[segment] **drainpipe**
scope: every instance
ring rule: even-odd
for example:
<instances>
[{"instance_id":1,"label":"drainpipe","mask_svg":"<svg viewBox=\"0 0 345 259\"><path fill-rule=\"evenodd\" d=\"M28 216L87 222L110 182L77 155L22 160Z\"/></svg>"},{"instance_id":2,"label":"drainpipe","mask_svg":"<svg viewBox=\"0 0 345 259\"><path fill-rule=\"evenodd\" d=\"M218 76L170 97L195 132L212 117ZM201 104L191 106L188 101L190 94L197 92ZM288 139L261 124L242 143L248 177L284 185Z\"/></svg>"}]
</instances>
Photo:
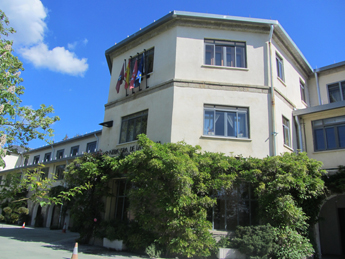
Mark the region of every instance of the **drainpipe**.
<instances>
[{"instance_id":1,"label":"drainpipe","mask_svg":"<svg viewBox=\"0 0 345 259\"><path fill-rule=\"evenodd\" d=\"M276 156L276 136L277 134L275 130L275 93L273 80L272 61L272 48L271 46L272 42L272 38L273 34L274 26L275 25L271 24L269 38L268 44L269 46L269 55L270 75L270 80L271 86L270 90L271 94L271 111L272 131L272 156Z\"/></svg>"},{"instance_id":2,"label":"drainpipe","mask_svg":"<svg viewBox=\"0 0 345 259\"><path fill-rule=\"evenodd\" d=\"M96 150L98 150L99 140L99 138L95 132L94 135L97 140L96 143Z\"/></svg>"},{"instance_id":3,"label":"drainpipe","mask_svg":"<svg viewBox=\"0 0 345 259\"><path fill-rule=\"evenodd\" d=\"M302 153L303 151L303 145L302 138L301 127L300 123L299 118L298 116L294 116L295 118L296 123L298 127L299 144L299 146ZM298 153L297 149L296 152L297 153Z\"/></svg>"},{"instance_id":4,"label":"drainpipe","mask_svg":"<svg viewBox=\"0 0 345 259\"><path fill-rule=\"evenodd\" d=\"M52 151L52 155L50 160L52 161L54 157L54 149L53 145L51 145Z\"/></svg>"},{"instance_id":5,"label":"drainpipe","mask_svg":"<svg viewBox=\"0 0 345 259\"><path fill-rule=\"evenodd\" d=\"M321 100L320 90L318 77L318 73L316 71L314 72L315 76L317 88L317 92L318 96L319 105L322 105Z\"/></svg>"}]
</instances>

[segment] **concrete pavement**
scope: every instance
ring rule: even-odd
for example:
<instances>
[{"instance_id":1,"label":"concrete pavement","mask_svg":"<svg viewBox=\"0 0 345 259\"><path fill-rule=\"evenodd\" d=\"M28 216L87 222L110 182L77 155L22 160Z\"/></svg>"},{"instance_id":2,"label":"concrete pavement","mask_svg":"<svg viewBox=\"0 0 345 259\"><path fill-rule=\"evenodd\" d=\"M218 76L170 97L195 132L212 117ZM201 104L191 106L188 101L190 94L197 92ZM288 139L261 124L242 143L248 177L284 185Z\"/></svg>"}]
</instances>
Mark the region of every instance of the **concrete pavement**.
<instances>
[{"instance_id":1,"label":"concrete pavement","mask_svg":"<svg viewBox=\"0 0 345 259\"><path fill-rule=\"evenodd\" d=\"M45 228L35 228L27 227L23 229L19 226L0 224L0 258L3 259L22 258L29 259L67 259L71 258L76 239L79 237L79 234L70 232L64 233L60 230L52 230ZM111 250L109 250L103 247L87 245L79 245L78 250L78 259L106 259L110 258L125 259L135 259L144 258L137 255L124 252L118 252Z\"/></svg>"}]
</instances>

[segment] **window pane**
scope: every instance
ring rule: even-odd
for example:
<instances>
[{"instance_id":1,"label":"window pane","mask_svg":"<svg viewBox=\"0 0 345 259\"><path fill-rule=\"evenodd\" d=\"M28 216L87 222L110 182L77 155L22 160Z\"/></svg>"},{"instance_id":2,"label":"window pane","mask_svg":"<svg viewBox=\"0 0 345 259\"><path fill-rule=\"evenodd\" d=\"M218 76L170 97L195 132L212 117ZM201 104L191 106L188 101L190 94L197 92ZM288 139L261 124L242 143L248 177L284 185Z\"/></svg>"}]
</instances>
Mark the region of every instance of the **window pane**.
<instances>
[{"instance_id":1,"label":"window pane","mask_svg":"<svg viewBox=\"0 0 345 259\"><path fill-rule=\"evenodd\" d=\"M323 129L316 129L314 130L315 144L315 149L318 150L325 150L326 146L325 148L324 136Z\"/></svg>"},{"instance_id":2,"label":"window pane","mask_svg":"<svg viewBox=\"0 0 345 259\"><path fill-rule=\"evenodd\" d=\"M345 81L341 83L342 95L342 100L345 100Z\"/></svg>"},{"instance_id":3,"label":"window pane","mask_svg":"<svg viewBox=\"0 0 345 259\"><path fill-rule=\"evenodd\" d=\"M233 67L235 66L235 47L226 47L226 66Z\"/></svg>"},{"instance_id":4,"label":"window pane","mask_svg":"<svg viewBox=\"0 0 345 259\"><path fill-rule=\"evenodd\" d=\"M125 199L124 197L118 197L117 202L116 213L115 218L121 220L123 219L123 211Z\"/></svg>"},{"instance_id":5,"label":"window pane","mask_svg":"<svg viewBox=\"0 0 345 259\"><path fill-rule=\"evenodd\" d=\"M238 133L239 131L238 137L244 137L248 138L248 134L247 121L247 114L245 113L238 113Z\"/></svg>"},{"instance_id":6,"label":"window pane","mask_svg":"<svg viewBox=\"0 0 345 259\"><path fill-rule=\"evenodd\" d=\"M147 124L147 120L148 116L146 115L145 114L142 118L141 125L141 130L140 134L146 134Z\"/></svg>"},{"instance_id":7,"label":"window pane","mask_svg":"<svg viewBox=\"0 0 345 259\"><path fill-rule=\"evenodd\" d=\"M339 147L344 148L345 146L345 126L338 126L337 128L338 132L339 146Z\"/></svg>"},{"instance_id":8,"label":"window pane","mask_svg":"<svg viewBox=\"0 0 345 259\"><path fill-rule=\"evenodd\" d=\"M146 52L146 59L145 74L151 73L153 70L154 54L154 49L151 49Z\"/></svg>"},{"instance_id":9,"label":"window pane","mask_svg":"<svg viewBox=\"0 0 345 259\"><path fill-rule=\"evenodd\" d=\"M140 118L136 118L135 123L135 134L134 138L135 140L140 133L141 133L141 127L142 129L141 124L142 117L138 117Z\"/></svg>"},{"instance_id":10,"label":"window pane","mask_svg":"<svg viewBox=\"0 0 345 259\"><path fill-rule=\"evenodd\" d=\"M223 54L223 47L221 46L216 46L215 51L216 53L215 54L216 62L215 60L215 65L219 66L223 66L224 65Z\"/></svg>"},{"instance_id":11,"label":"window pane","mask_svg":"<svg viewBox=\"0 0 345 259\"><path fill-rule=\"evenodd\" d=\"M226 206L226 230L232 231L235 230L238 224L237 201L237 191L233 190L235 191L232 191L228 192Z\"/></svg>"},{"instance_id":12,"label":"window pane","mask_svg":"<svg viewBox=\"0 0 345 259\"><path fill-rule=\"evenodd\" d=\"M236 47L236 67L245 67L245 48L241 47Z\"/></svg>"},{"instance_id":13,"label":"window pane","mask_svg":"<svg viewBox=\"0 0 345 259\"><path fill-rule=\"evenodd\" d=\"M301 96L301 100L305 101L306 100L305 97L305 89L303 84L301 82L300 84L300 88Z\"/></svg>"},{"instance_id":14,"label":"window pane","mask_svg":"<svg viewBox=\"0 0 345 259\"><path fill-rule=\"evenodd\" d=\"M205 110L204 125L204 135L214 135L214 111Z\"/></svg>"},{"instance_id":15,"label":"window pane","mask_svg":"<svg viewBox=\"0 0 345 259\"><path fill-rule=\"evenodd\" d=\"M134 131L135 133L134 122L136 122L132 119L128 121L127 136L126 140L127 142L135 140L134 139Z\"/></svg>"},{"instance_id":16,"label":"window pane","mask_svg":"<svg viewBox=\"0 0 345 259\"><path fill-rule=\"evenodd\" d=\"M341 101L341 97L340 92L339 85L337 82L336 84L330 85L328 86L330 102L332 103L333 102Z\"/></svg>"},{"instance_id":17,"label":"window pane","mask_svg":"<svg viewBox=\"0 0 345 259\"><path fill-rule=\"evenodd\" d=\"M249 205L249 201L243 201L243 200L238 203L238 211L239 225L242 226L249 226L250 224L250 214Z\"/></svg>"},{"instance_id":18,"label":"window pane","mask_svg":"<svg viewBox=\"0 0 345 259\"><path fill-rule=\"evenodd\" d=\"M333 149L337 147L336 142L335 135L335 131L334 127L330 127L325 129L326 133L326 137L327 149Z\"/></svg>"},{"instance_id":19,"label":"window pane","mask_svg":"<svg viewBox=\"0 0 345 259\"><path fill-rule=\"evenodd\" d=\"M236 117L236 113L234 112L227 112L227 136L236 137L237 135L236 125L237 125Z\"/></svg>"},{"instance_id":20,"label":"window pane","mask_svg":"<svg viewBox=\"0 0 345 259\"><path fill-rule=\"evenodd\" d=\"M323 120L324 124L327 125L339 123L345 122L345 116L341 116L341 117L330 118L326 119Z\"/></svg>"},{"instance_id":21,"label":"window pane","mask_svg":"<svg viewBox=\"0 0 345 259\"><path fill-rule=\"evenodd\" d=\"M224 127L225 129L224 120L224 112L216 111L215 125L216 135L220 136L224 136L225 135L225 131Z\"/></svg>"},{"instance_id":22,"label":"window pane","mask_svg":"<svg viewBox=\"0 0 345 259\"><path fill-rule=\"evenodd\" d=\"M205 64L210 65L214 65L214 45L206 45L205 62Z\"/></svg>"},{"instance_id":23,"label":"window pane","mask_svg":"<svg viewBox=\"0 0 345 259\"><path fill-rule=\"evenodd\" d=\"M218 198L217 200L217 204L214 206L214 210L213 214L214 218L214 229L221 230L225 230L225 217L224 219L225 213L225 200L223 199Z\"/></svg>"},{"instance_id":24,"label":"window pane","mask_svg":"<svg viewBox=\"0 0 345 259\"><path fill-rule=\"evenodd\" d=\"M126 142L126 141L127 125L128 121L123 121L122 123L121 132L120 143L122 143Z\"/></svg>"}]
</instances>

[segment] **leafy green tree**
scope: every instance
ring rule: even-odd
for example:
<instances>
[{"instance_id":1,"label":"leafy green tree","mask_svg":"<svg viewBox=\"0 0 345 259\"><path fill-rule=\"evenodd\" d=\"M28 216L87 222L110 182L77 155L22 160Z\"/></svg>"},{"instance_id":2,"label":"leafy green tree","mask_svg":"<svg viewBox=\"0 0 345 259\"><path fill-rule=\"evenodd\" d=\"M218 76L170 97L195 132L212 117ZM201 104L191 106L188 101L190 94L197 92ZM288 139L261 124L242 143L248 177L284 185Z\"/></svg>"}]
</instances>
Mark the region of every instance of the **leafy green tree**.
<instances>
[{"instance_id":1,"label":"leafy green tree","mask_svg":"<svg viewBox=\"0 0 345 259\"><path fill-rule=\"evenodd\" d=\"M6 149L10 149L13 144L26 147L30 140L38 138L44 140L53 135L53 130L50 125L59 120L58 116L51 117L47 116L55 110L50 106L46 107L43 103L39 109L33 109L27 106L22 106L20 97L24 92L25 87L21 85L23 79L19 76L23 70L22 62L17 57L13 55L12 41L8 40L9 34L15 33L15 30L9 26L9 21L4 12L0 11L0 168L5 166L3 158L6 154Z\"/></svg>"}]
</instances>

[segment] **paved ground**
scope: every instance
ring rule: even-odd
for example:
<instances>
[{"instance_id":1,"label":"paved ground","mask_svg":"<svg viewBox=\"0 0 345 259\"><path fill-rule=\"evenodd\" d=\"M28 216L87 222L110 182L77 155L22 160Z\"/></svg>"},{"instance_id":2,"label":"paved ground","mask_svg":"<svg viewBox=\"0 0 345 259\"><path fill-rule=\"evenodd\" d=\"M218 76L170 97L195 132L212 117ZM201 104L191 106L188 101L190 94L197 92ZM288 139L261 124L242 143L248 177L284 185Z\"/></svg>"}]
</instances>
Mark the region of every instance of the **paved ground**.
<instances>
[{"instance_id":1,"label":"paved ground","mask_svg":"<svg viewBox=\"0 0 345 259\"><path fill-rule=\"evenodd\" d=\"M27 227L24 229L20 228L22 227L3 224L0 224L0 258L3 259L23 258L28 259L69 259L71 257L75 243L75 239L79 237L79 234L70 232L64 233L60 230L50 230L46 228L35 228ZM79 244L78 251L78 259L105 259L109 258L126 259L136 259L143 258L138 255L131 254L124 252L118 252L97 246L83 245Z\"/></svg>"}]
</instances>

